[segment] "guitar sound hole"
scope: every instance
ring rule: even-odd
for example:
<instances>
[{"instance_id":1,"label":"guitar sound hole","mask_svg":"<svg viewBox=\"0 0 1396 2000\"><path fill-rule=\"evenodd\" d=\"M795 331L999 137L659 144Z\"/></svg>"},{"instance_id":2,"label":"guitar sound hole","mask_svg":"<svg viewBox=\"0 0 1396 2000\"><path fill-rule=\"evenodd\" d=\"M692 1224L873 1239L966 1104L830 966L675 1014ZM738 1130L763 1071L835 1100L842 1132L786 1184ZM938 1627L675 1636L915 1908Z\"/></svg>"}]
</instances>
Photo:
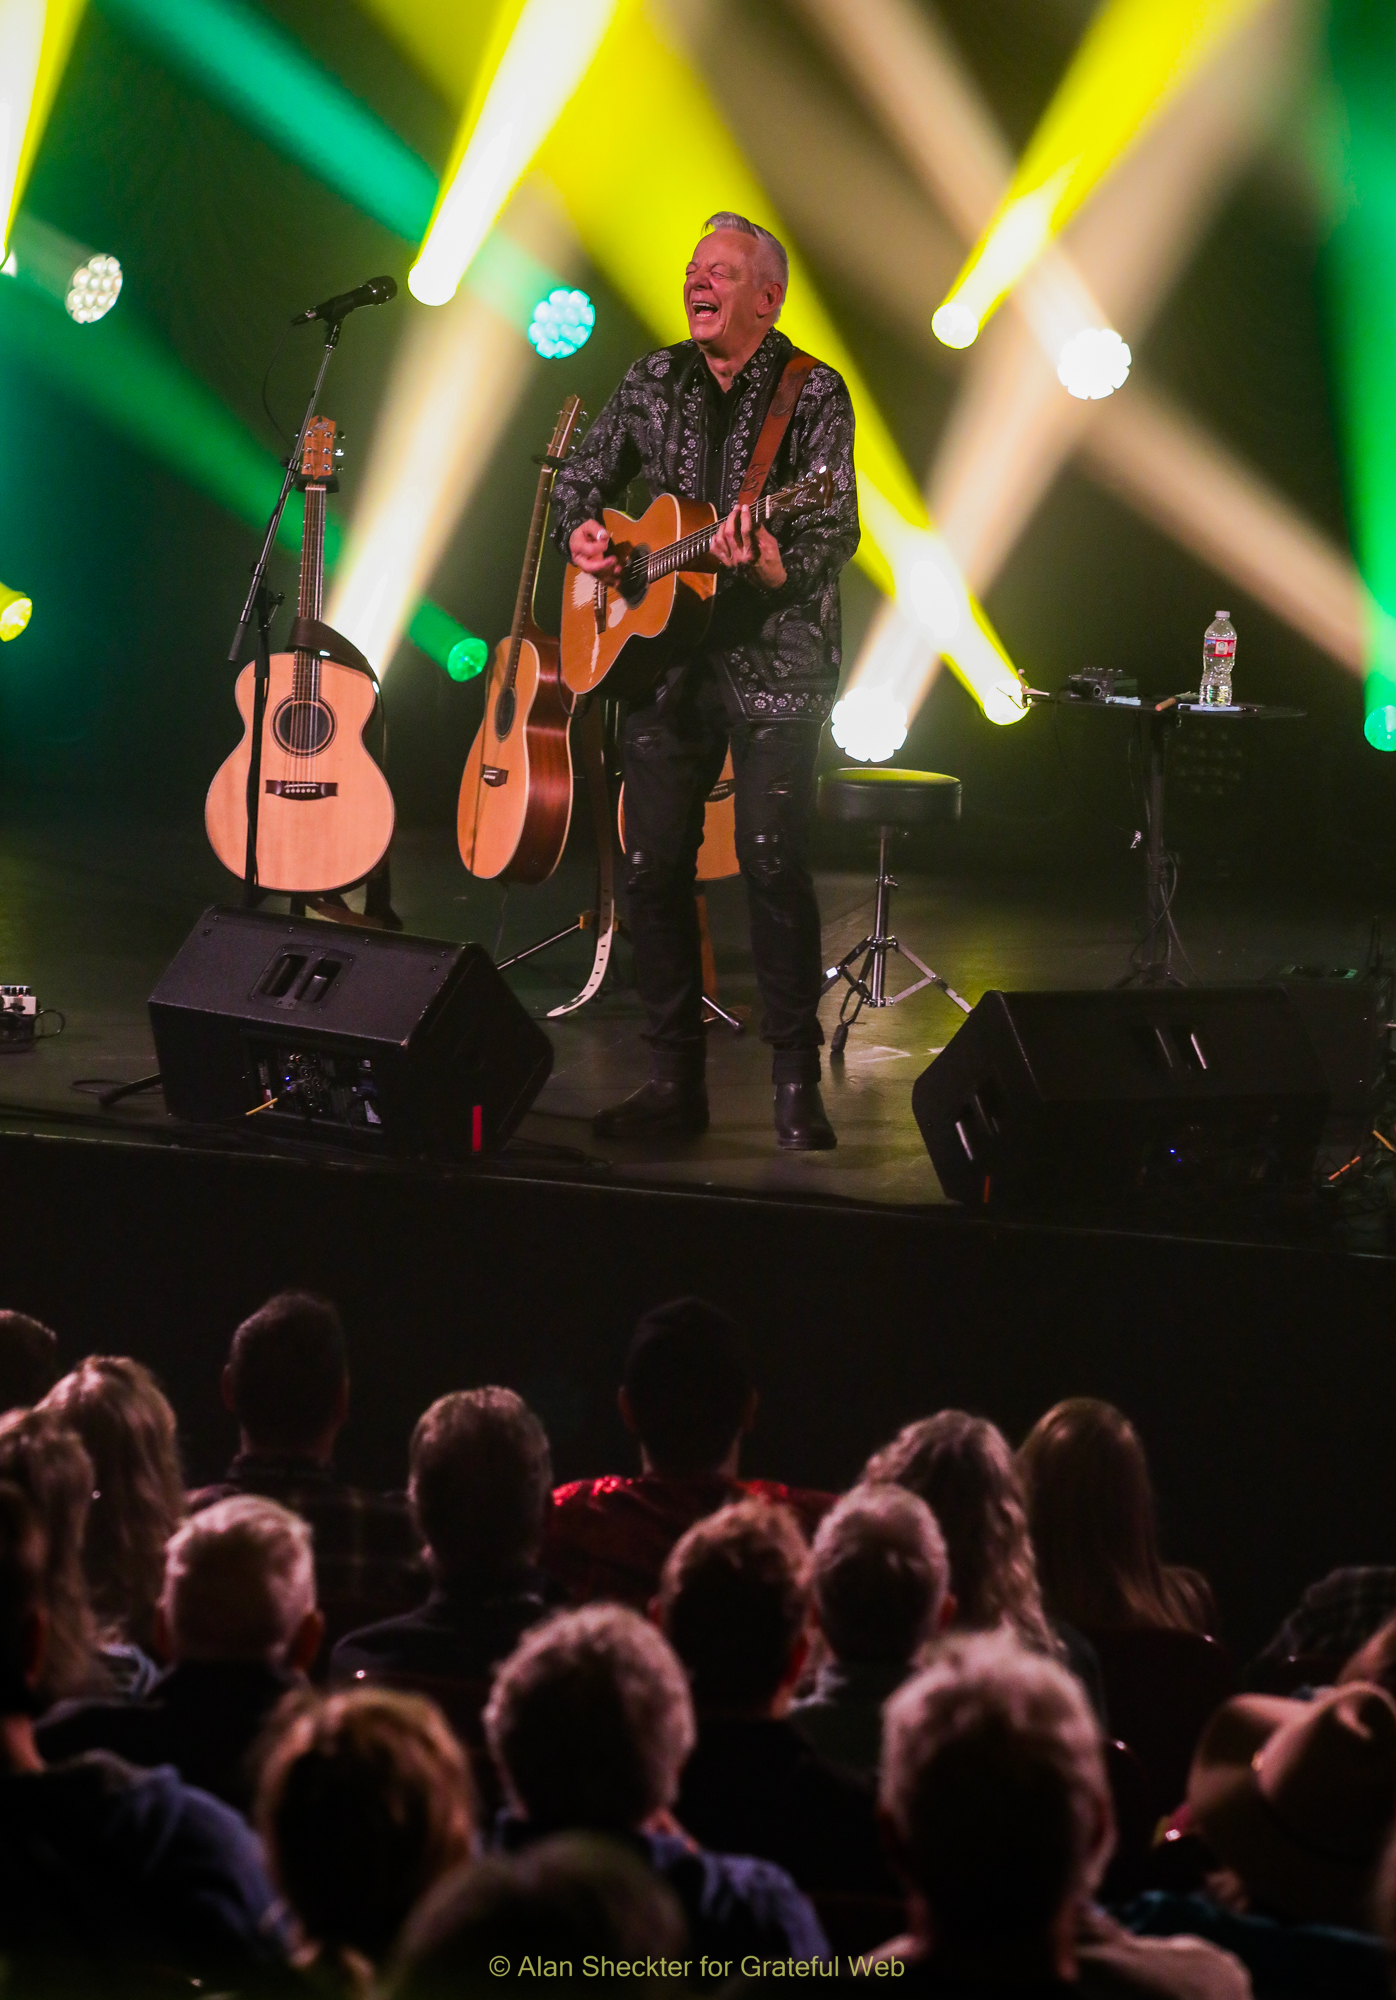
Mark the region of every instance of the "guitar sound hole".
<instances>
[{"instance_id":1,"label":"guitar sound hole","mask_svg":"<svg viewBox=\"0 0 1396 2000\"><path fill-rule=\"evenodd\" d=\"M282 702L275 711L272 724L275 741L285 750L294 754L312 754L324 750L334 737L336 726L333 712L324 701L292 697Z\"/></svg>"},{"instance_id":2,"label":"guitar sound hole","mask_svg":"<svg viewBox=\"0 0 1396 2000\"><path fill-rule=\"evenodd\" d=\"M512 727L516 710L516 699L515 690L511 687L502 692L496 705L495 714L495 735L497 740L502 740L508 735Z\"/></svg>"}]
</instances>

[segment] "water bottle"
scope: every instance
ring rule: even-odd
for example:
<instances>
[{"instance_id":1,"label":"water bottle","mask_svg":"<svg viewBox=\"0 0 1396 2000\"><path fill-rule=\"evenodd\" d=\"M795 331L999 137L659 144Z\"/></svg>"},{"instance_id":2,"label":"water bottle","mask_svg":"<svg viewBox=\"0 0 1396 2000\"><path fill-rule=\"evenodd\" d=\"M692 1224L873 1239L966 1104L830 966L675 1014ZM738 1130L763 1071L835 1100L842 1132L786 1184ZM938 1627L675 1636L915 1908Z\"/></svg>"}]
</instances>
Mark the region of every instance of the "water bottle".
<instances>
[{"instance_id":1,"label":"water bottle","mask_svg":"<svg viewBox=\"0 0 1396 2000\"><path fill-rule=\"evenodd\" d=\"M1200 702L1205 705L1232 706L1232 675L1238 637L1227 611L1220 609L1204 634L1203 664L1200 685Z\"/></svg>"}]
</instances>

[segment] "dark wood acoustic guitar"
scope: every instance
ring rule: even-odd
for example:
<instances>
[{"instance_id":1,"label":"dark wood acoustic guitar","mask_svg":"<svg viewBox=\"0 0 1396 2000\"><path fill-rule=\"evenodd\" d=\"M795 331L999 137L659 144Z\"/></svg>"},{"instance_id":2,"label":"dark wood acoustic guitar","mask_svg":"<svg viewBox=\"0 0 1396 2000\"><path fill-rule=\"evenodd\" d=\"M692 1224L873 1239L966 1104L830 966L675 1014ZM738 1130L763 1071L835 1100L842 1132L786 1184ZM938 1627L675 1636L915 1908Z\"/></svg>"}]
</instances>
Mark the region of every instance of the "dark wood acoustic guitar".
<instances>
[{"instance_id":1,"label":"dark wood acoustic guitar","mask_svg":"<svg viewBox=\"0 0 1396 2000\"><path fill-rule=\"evenodd\" d=\"M536 884L554 873L565 847L573 804L573 770L569 738L572 699L560 680L558 641L540 630L534 618L535 587L553 482L582 415L581 399L572 395L565 401L543 457L510 635L497 646L489 670L483 719L465 766L458 799L458 847L466 869L475 876Z\"/></svg>"},{"instance_id":2,"label":"dark wood acoustic guitar","mask_svg":"<svg viewBox=\"0 0 1396 2000\"><path fill-rule=\"evenodd\" d=\"M272 656L261 749L256 879L260 889L299 896L326 894L352 886L372 873L388 849L394 826L394 802L386 779L362 740L377 699L377 686L365 661L358 670L305 647ZM354 652L321 623L326 495L334 476L335 421L318 417L305 435L299 478L305 497L297 623ZM204 818L210 843L222 864L237 876L244 872L248 834L247 789L251 753L255 666L248 664L238 676L234 695L244 723L244 739L219 769L208 792Z\"/></svg>"},{"instance_id":3,"label":"dark wood acoustic guitar","mask_svg":"<svg viewBox=\"0 0 1396 2000\"><path fill-rule=\"evenodd\" d=\"M623 570L618 582L610 584L569 564L565 573L560 635L562 681L575 697L591 693L605 681L607 694L633 698L647 692L667 666L699 645L710 617L718 575L710 551L719 523L712 505L661 493L638 520L612 508L601 516ZM822 467L798 483L759 498L752 507L758 525L829 505L833 491L832 475Z\"/></svg>"}]
</instances>

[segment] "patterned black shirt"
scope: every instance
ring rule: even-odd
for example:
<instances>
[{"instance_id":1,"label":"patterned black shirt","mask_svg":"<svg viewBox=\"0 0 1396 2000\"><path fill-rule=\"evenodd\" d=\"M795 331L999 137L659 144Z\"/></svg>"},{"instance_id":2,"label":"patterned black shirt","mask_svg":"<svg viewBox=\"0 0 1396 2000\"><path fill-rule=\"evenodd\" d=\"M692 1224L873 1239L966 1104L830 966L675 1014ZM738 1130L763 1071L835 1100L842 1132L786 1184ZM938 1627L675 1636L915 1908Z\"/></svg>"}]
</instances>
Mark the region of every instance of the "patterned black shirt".
<instances>
[{"instance_id":1,"label":"patterned black shirt","mask_svg":"<svg viewBox=\"0 0 1396 2000\"><path fill-rule=\"evenodd\" d=\"M835 370L819 362L806 381L765 486L769 493L824 465L833 476L834 496L828 512L801 514L776 529L787 582L770 592L740 571L722 571L702 657L713 662L747 720L825 719L832 705L842 664L839 574L856 549L860 535L853 459L854 415L845 383ZM734 506L750 457L793 343L773 328L724 394L695 343L689 340L644 356L632 366L554 483L551 534L563 553L575 528L621 502L633 480L642 482L651 499L661 491L713 502L721 516Z\"/></svg>"}]
</instances>

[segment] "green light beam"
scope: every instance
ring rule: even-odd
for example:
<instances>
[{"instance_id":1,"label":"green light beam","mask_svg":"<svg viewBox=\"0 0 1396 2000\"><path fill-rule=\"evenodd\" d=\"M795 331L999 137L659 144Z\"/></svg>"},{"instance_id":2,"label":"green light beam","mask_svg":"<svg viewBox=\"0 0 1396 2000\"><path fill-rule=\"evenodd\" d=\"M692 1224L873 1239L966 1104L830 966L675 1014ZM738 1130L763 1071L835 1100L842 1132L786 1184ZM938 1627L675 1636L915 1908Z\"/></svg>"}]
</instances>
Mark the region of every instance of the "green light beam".
<instances>
[{"instance_id":1,"label":"green light beam","mask_svg":"<svg viewBox=\"0 0 1396 2000\"><path fill-rule=\"evenodd\" d=\"M248 527L262 527L282 486L283 468L240 421L130 314L112 315L95 326L79 327L41 294L16 285L0 286L0 352L32 368L190 483ZM454 648L476 637L441 607L424 598L409 631L414 643L445 669ZM277 543L295 556L300 552L304 499L293 491L281 522ZM343 542L343 527L335 516L326 517L326 563L332 569Z\"/></svg>"}]
</instances>

